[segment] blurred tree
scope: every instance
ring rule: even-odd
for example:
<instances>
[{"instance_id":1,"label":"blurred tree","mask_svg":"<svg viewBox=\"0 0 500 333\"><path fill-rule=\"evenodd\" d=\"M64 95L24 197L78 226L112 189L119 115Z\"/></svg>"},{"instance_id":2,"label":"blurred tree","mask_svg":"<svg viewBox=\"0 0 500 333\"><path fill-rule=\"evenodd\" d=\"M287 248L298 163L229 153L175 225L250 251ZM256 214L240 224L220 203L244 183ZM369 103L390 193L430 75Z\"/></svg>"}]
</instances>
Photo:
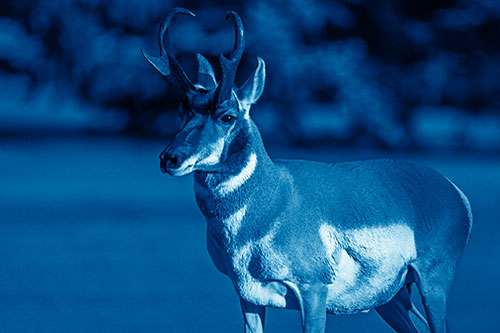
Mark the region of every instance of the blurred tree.
<instances>
[{"instance_id":1,"label":"blurred tree","mask_svg":"<svg viewBox=\"0 0 500 333\"><path fill-rule=\"evenodd\" d=\"M321 1L289 0L222 1L214 2L187 0L182 5L198 13L197 19L178 18L171 30L174 45L189 74L195 73L195 51L208 55L218 74L217 53L230 51L233 31L223 20L226 10L238 10L247 28L247 52L241 64L237 82L242 82L256 65L255 56L261 56L266 60L268 77L260 110L253 115L260 119L264 132L273 132L273 139L300 144L323 142L369 143L392 148L427 144L420 141L417 127L426 122L426 115L441 112L455 114L462 120L455 128L465 136L475 117L499 118L500 102L500 45L497 41L500 30L500 2L489 0L442 0L438 1L354 0ZM9 130L29 119L45 119L46 124L63 119L60 127L84 125L85 129L142 134L168 134L175 130L175 114L176 100L158 74L150 69L140 53L140 47L156 52L156 31L162 15L177 3L163 0L141 1L63 0L19 0L0 3L0 117L3 121L2 131ZM463 146L475 146L474 140L463 140Z\"/></svg>"}]
</instances>

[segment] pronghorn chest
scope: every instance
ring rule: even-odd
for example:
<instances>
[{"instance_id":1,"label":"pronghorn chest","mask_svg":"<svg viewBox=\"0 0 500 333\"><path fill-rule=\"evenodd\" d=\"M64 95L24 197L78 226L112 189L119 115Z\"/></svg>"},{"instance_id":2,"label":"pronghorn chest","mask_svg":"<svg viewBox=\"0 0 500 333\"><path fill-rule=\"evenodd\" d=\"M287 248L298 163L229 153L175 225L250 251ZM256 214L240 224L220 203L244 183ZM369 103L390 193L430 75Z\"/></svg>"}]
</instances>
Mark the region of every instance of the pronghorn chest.
<instances>
[{"instance_id":1,"label":"pronghorn chest","mask_svg":"<svg viewBox=\"0 0 500 333\"><path fill-rule=\"evenodd\" d=\"M258 190L246 191L243 186L230 193L221 194L207 187L198 185L195 189L197 202L207 221L207 247L210 255L218 270L230 277L238 292L241 297L256 304L267 306L284 307L287 290L283 284L274 281L284 280L288 272L288 264L284 256L277 249L274 243L280 225L279 220L280 209L270 209L267 213L261 211L272 206L283 207L284 203L280 201L273 201L276 196L265 199L257 193Z\"/></svg>"},{"instance_id":2,"label":"pronghorn chest","mask_svg":"<svg viewBox=\"0 0 500 333\"><path fill-rule=\"evenodd\" d=\"M269 229L266 233L258 235L244 227L234 225L231 223L241 223L250 218L245 216L245 208L241 208L227 219L222 221L207 220L207 247L212 260L218 269L231 279L237 291L242 298L255 304L265 306L282 307L286 306L285 296L287 292L286 286L278 282L286 279L289 273L289 263L286 258L274 245L274 238L276 234L276 227Z\"/></svg>"}]
</instances>

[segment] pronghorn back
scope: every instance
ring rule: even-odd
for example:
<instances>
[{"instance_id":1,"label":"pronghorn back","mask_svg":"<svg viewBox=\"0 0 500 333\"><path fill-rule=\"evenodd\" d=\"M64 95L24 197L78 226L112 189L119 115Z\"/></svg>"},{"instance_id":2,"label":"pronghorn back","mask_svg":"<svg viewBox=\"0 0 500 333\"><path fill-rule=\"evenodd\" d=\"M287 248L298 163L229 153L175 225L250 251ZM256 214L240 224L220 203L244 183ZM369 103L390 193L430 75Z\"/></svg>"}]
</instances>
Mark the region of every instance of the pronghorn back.
<instances>
[{"instance_id":1,"label":"pronghorn back","mask_svg":"<svg viewBox=\"0 0 500 333\"><path fill-rule=\"evenodd\" d=\"M451 181L427 166L411 161L386 159L330 163L294 160L277 160L276 164L293 177L296 190L300 192L300 196L312 207L320 207L338 227L349 229L368 226L381 227L396 224L403 224L414 228L418 238L422 233L427 239L430 231L443 233L437 236L453 235L458 247L463 247L459 240L466 242L471 222L470 206L465 196ZM442 228L446 225L457 230L449 230Z\"/></svg>"}]
</instances>

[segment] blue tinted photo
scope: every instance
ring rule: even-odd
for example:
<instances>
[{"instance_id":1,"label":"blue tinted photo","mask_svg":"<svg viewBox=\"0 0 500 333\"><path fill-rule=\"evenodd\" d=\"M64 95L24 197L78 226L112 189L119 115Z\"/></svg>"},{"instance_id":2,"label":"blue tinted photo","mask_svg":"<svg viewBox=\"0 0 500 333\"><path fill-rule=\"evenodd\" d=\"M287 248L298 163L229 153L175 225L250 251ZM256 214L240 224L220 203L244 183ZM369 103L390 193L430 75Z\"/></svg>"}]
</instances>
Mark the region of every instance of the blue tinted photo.
<instances>
[{"instance_id":1,"label":"blue tinted photo","mask_svg":"<svg viewBox=\"0 0 500 333\"><path fill-rule=\"evenodd\" d=\"M496 317L500 303L498 282L500 187L500 3L486 0L412 1L381 0L261 1L23 1L1 3L0 22L0 332L11 332L491 332L500 330Z\"/></svg>"}]
</instances>

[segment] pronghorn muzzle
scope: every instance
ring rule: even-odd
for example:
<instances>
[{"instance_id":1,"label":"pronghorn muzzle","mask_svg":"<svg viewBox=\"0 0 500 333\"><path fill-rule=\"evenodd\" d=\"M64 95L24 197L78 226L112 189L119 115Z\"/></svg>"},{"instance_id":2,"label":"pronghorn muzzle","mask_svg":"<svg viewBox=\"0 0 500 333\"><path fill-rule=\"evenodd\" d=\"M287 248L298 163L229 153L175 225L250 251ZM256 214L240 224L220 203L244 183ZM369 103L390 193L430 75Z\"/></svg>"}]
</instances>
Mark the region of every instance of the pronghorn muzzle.
<instances>
[{"instance_id":1,"label":"pronghorn muzzle","mask_svg":"<svg viewBox=\"0 0 500 333\"><path fill-rule=\"evenodd\" d=\"M194 166L194 160L192 164L189 163L186 153L185 155L182 151L174 151L168 147L159 155L160 161L160 168L163 173L167 173L173 176L179 176L190 172Z\"/></svg>"},{"instance_id":2,"label":"pronghorn muzzle","mask_svg":"<svg viewBox=\"0 0 500 333\"><path fill-rule=\"evenodd\" d=\"M172 155L167 151L166 150L161 153L159 157L160 159L160 166L161 170L163 173L167 173L168 169L175 168L178 163L178 157L174 155Z\"/></svg>"}]
</instances>

